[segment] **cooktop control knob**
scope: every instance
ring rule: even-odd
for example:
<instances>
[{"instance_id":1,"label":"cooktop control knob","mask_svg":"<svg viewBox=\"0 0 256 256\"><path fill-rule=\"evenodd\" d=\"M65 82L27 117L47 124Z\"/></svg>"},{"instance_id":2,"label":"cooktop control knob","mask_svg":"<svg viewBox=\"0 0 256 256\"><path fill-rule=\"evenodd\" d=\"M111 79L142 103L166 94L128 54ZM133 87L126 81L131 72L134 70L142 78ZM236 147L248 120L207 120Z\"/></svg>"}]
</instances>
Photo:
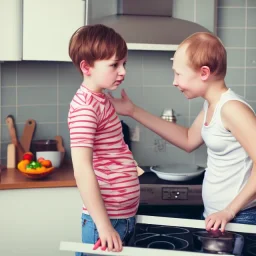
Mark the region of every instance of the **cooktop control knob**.
<instances>
[{"instance_id":1,"label":"cooktop control knob","mask_svg":"<svg viewBox=\"0 0 256 256\"><path fill-rule=\"evenodd\" d=\"M162 199L165 200L187 200L188 198L188 189L186 188L179 188L163 187L162 190Z\"/></svg>"}]
</instances>

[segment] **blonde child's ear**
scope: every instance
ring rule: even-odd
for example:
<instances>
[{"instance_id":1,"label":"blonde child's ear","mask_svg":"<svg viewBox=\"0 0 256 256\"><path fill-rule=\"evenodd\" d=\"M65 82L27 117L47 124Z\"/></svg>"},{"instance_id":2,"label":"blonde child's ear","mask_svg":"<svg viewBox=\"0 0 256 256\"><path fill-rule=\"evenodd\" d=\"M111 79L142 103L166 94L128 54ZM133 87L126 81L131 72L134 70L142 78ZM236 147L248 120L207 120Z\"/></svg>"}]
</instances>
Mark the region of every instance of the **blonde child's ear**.
<instances>
[{"instance_id":1,"label":"blonde child's ear","mask_svg":"<svg viewBox=\"0 0 256 256\"><path fill-rule=\"evenodd\" d=\"M87 76L90 76L90 66L85 62L87 61L83 60L80 62L80 68L83 74Z\"/></svg>"},{"instance_id":2,"label":"blonde child's ear","mask_svg":"<svg viewBox=\"0 0 256 256\"><path fill-rule=\"evenodd\" d=\"M210 69L208 66L202 66L200 70L200 75L202 80L205 81L209 78L210 74L211 74Z\"/></svg>"}]
</instances>

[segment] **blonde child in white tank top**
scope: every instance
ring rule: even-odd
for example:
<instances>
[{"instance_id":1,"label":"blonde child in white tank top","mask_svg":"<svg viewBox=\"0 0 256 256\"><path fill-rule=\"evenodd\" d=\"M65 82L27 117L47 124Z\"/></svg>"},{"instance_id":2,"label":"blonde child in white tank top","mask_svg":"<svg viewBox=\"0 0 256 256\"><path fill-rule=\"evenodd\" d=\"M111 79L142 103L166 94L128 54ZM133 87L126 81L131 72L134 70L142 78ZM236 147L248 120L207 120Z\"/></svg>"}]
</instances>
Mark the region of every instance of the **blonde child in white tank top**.
<instances>
[{"instance_id":1,"label":"blonde child in white tank top","mask_svg":"<svg viewBox=\"0 0 256 256\"><path fill-rule=\"evenodd\" d=\"M196 33L183 41L174 55L173 68L175 74L173 84L178 89L189 99L200 97L205 99L204 107L198 115L190 128L166 121L149 113L136 105L129 99L124 90L121 93L123 99L117 99L109 96L117 112L122 115L128 115L161 136L174 145L188 152L192 152L205 142L208 154L207 166L203 186L203 198L205 209L204 214L207 231L211 229L224 231L226 224L231 221L256 225L256 209L255 205L256 193L256 119L253 109L239 96L227 88L224 80L227 67L226 50L218 37L209 33Z\"/></svg>"}]
</instances>

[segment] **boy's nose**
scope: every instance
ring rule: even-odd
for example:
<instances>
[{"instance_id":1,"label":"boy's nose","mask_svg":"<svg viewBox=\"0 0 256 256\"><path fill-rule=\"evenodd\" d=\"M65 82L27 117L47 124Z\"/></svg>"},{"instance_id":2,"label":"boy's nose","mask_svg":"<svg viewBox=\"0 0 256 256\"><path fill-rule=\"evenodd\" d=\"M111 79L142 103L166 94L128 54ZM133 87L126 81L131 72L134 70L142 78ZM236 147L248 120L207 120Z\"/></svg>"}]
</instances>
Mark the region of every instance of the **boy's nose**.
<instances>
[{"instance_id":1,"label":"boy's nose","mask_svg":"<svg viewBox=\"0 0 256 256\"><path fill-rule=\"evenodd\" d=\"M122 66L123 67L120 67L119 71L119 75L123 75L123 77L126 73L126 69Z\"/></svg>"}]
</instances>

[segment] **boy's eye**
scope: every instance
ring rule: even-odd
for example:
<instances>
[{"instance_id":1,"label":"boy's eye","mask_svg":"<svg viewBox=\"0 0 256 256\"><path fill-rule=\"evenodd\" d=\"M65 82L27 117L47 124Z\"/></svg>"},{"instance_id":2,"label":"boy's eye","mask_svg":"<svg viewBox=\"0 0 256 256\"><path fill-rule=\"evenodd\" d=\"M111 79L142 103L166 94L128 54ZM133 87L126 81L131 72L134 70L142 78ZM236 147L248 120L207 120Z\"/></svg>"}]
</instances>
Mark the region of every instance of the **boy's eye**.
<instances>
[{"instance_id":1,"label":"boy's eye","mask_svg":"<svg viewBox=\"0 0 256 256\"><path fill-rule=\"evenodd\" d=\"M126 64L128 63L124 62L123 66L126 67Z\"/></svg>"},{"instance_id":2,"label":"boy's eye","mask_svg":"<svg viewBox=\"0 0 256 256\"><path fill-rule=\"evenodd\" d=\"M112 66L116 68L118 65L118 63L115 63L110 66Z\"/></svg>"}]
</instances>

